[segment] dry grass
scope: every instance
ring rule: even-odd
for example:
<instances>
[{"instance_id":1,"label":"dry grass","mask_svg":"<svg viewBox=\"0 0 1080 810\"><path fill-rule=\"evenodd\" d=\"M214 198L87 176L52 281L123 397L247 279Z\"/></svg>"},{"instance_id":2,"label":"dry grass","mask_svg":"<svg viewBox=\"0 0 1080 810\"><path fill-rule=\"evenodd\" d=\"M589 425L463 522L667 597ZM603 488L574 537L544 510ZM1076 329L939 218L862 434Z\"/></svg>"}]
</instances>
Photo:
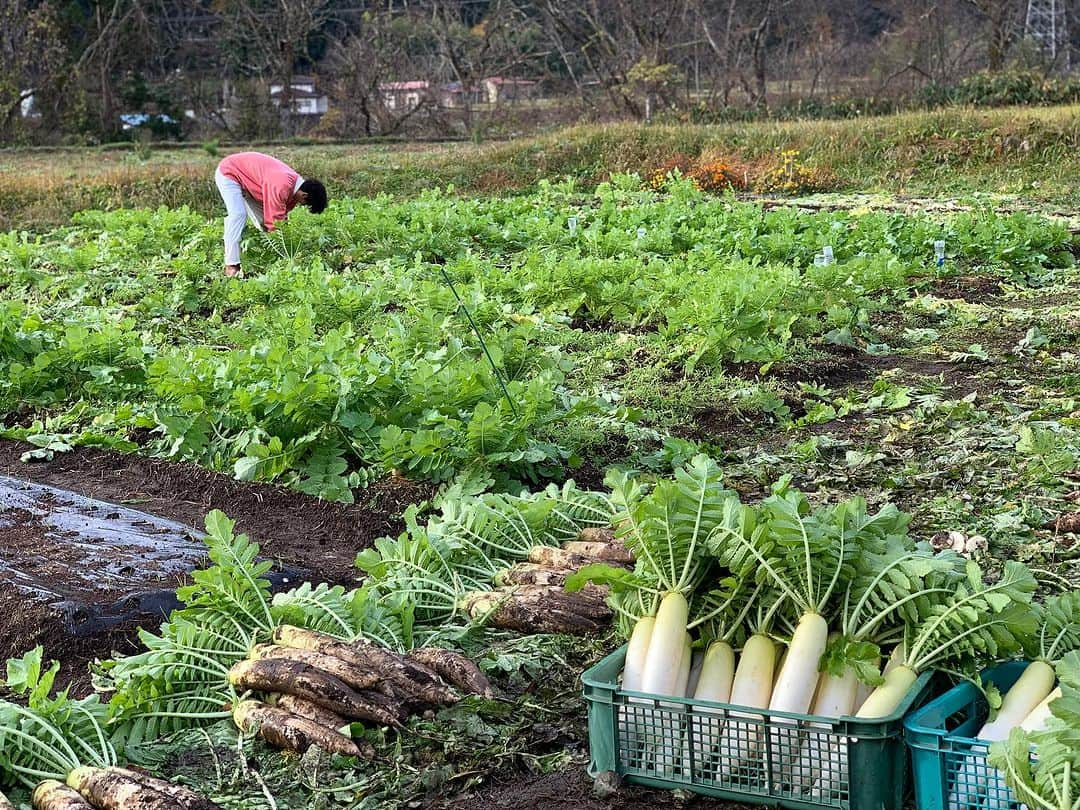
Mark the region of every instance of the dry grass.
<instances>
[{"instance_id":1,"label":"dry grass","mask_svg":"<svg viewBox=\"0 0 1080 810\"><path fill-rule=\"evenodd\" d=\"M775 165L785 150L798 149L800 162L821 174L837 191L878 191L897 194L958 195L977 191L1017 195L1062 205L1080 202L1080 105L1056 107L983 110L955 108L844 121L764 122L708 126L619 124L574 127L538 137L484 144L348 145L283 146L270 149L306 175L324 178L334 195L412 195L424 189L452 185L462 193L499 193L528 188L542 178L573 177L589 185L619 170L646 174L680 154L700 164L719 159L729 166L755 168ZM142 160L134 150L0 151L0 229L54 227L79 209L127 206L187 205L209 214L219 210L211 176L219 158L201 149L164 149Z\"/></svg>"}]
</instances>

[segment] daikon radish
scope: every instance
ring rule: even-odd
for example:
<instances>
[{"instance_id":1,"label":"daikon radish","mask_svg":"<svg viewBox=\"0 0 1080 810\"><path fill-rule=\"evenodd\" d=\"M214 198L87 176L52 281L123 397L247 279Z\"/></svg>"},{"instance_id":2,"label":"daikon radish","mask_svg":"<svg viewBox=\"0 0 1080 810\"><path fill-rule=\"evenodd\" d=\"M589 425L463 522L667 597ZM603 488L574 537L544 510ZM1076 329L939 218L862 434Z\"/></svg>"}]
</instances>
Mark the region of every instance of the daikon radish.
<instances>
[{"instance_id":1,"label":"daikon radish","mask_svg":"<svg viewBox=\"0 0 1080 810\"><path fill-rule=\"evenodd\" d=\"M1047 722L1051 716L1050 704L1062 695L1061 687L1057 687L1049 693L1043 701L1030 712L1020 725L1020 728L1027 732L1033 732L1043 730Z\"/></svg>"},{"instance_id":2,"label":"daikon radish","mask_svg":"<svg viewBox=\"0 0 1080 810\"><path fill-rule=\"evenodd\" d=\"M622 689L630 691L640 691L648 649L656 618L651 616L640 618L635 624L627 648L623 672Z\"/></svg>"},{"instance_id":3,"label":"daikon radish","mask_svg":"<svg viewBox=\"0 0 1080 810\"><path fill-rule=\"evenodd\" d=\"M1054 667L1043 661L1033 661L1025 669L1021 676L1005 695L995 718L985 723L975 736L978 740L990 743L1007 739L1012 729L1022 724L1025 720L1053 691L1056 678ZM958 771L955 782L956 790L949 796L949 809L955 810L976 804L992 807L1004 806L1001 801L991 801L989 797L980 802L981 795L986 789L987 770L984 752L967 756Z\"/></svg>"},{"instance_id":4,"label":"daikon radish","mask_svg":"<svg viewBox=\"0 0 1080 810\"><path fill-rule=\"evenodd\" d=\"M906 644L902 641L893 648L882 672L882 676L888 676L889 673L904 662L906 658Z\"/></svg>"},{"instance_id":5,"label":"daikon radish","mask_svg":"<svg viewBox=\"0 0 1080 810\"><path fill-rule=\"evenodd\" d=\"M623 671L622 689L628 691L641 691L643 674L649 645L656 619L652 615L639 619L635 624L627 649ZM623 737L623 744L630 760L635 760L640 753L643 729L633 710L629 708L619 713L618 720L619 729ZM630 697L627 702L645 704L649 702L645 699Z\"/></svg>"},{"instance_id":6,"label":"daikon radish","mask_svg":"<svg viewBox=\"0 0 1080 810\"><path fill-rule=\"evenodd\" d=\"M697 701L729 703L735 670L735 654L730 644L723 640L711 643L703 656L700 674L692 697ZM695 715L690 733L696 758L695 765L700 770L709 762L723 726L723 710L695 703L694 707Z\"/></svg>"},{"instance_id":7,"label":"daikon radish","mask_svg":"<svg viewBox=\"0 0 1080 810\"><path fill-rule=\"evenodd\" d=\"M692 646L692 639L689 633L684 631L685 640L674 690L672 696L686 697L690 671L692 664L693 655Z\"/></svg>"},{"instance_id":8,"label":"daikon radish","mask_svg":"<svg viewBox=\"0 0 1080 810\"><path fill-rule=\"evenodd\" d=\"M791 770L793 777L793 787L804 790L818 783L824 788L824 782L834 783L839 781L845 765L846 751L842 752L841 748L846 746L846 742L829 733L834 728L831 724L811 723L802 741L798 761ZM810 714L822 717L833 718L848 716L853 712L859 683L853 668L845 667L841 676L825 672L821 677Z\"/></svg>"},{"instance_id":9,"label":"daikon radish","mask_svg":"<svg viewBox=\"0 0 1080 810\"><path fill-rule=\"evenodd\" d=\"M819 675L818 668L828 640L828 627L824 618L817 613L807 612L801 618L795 630L780 672L777 677L768 706L770 711L805 713L809 711L817 686ZM786 766L797 758L799 749L799 732L796 721L777 717L770 722L770 744L775 763L780 763L780 771L787 771Z\"/></svg>"},{"instance_id":10,"label":"daikon radish","mask_svg":"<svg viewBox=\"0 0 1080 810\"><path fill-rule=\"evenodd\" d=\"M776 658L776 646L770 638L762 634L755 634L748 639L742 650L734 675L729 702L734 705L765 710L768 706L772 692L773 675ZM727 776L744 761L753 757L757 752L764 722L761 715L732 711L719 737L718 746L722 773ZM753 722L737 718L753 718Z\"/></svg>"},{"instance_id":11,"label":"daikon radish","mask_svg":"<svg viewBox=\"0 0 1080 810\"><path fill-rule=\"evenodd\" d=\"M899 664L885 675L885 682L873 691L856 713L856 717L866 719L884 717L894 712L918 678L918 673L910 666Z\"/></svg>"},{"instance_id":12,"label":"daikon radish","mask_svg":"<svg viewBox=\"0 0 1080 810\"><path fill-rule=\"evenodd\" d=\"M695 700L725 703L730 700L735 673L735 653L726 641L717 641L710 645L703 658L700 676L693 694Z\"/></svg>"},{"instance_id":13,"label":"daikon radish","mask_svg":"<svg viewBox=\"0 0 1080 810\"><path fill-rule=\"evenodd\" d=\"M853 712L859 709L872 692L874 687L862 681L858 681L852 711ZM880 670L880 658L874 660L874 670Z\"/></svg>"},{"instance_id":14,"label":"daikon radish","mask_svg":"<svg viewBox=\"0 0 1080 810\"><path fill-rule=\"evenodd\" d=\"M650 746L657 771L662 774L672 776L680 765L686 742L684 738L685 722L679 711L682 705L660 700L659 706L672 711L657 711L653 713ZM679 655L671 696L684 697L688 680L692 656L692 642L690 634L683 630L683 647Z\"/></svg>"},{"instance_id":15,"label":"daikon radish","mask_svg":"<svg viewBox=\"0 0 1080 810\"><path fill-rule=\"evenodd\" d=\"M641 691L654 695L683 697L685 691L685 680L688 676L689 665L683 677L682 663L687 637L688 602L681 593L671 592L664 596L660 604L650 638L642 675ZM663 770L674 757L670 753L672 746L679 747L678 729L673 727L670 714L658 711L651 713L650 727L639 730L645 739L645 756Z\"/></svg>"},{"instance_id":16,"label":"daikon radish","mask_svg":"<svg viewBox=\"0 0 1080 810\"><path fill-rule=\"evenodd\" d=\"M673 592L667 594L661 601L650 637L642 675L641 691L656 695L673 696L676 692L685 642L688 613L688 602L681 593Z\"/></svg>"}]
</instances>

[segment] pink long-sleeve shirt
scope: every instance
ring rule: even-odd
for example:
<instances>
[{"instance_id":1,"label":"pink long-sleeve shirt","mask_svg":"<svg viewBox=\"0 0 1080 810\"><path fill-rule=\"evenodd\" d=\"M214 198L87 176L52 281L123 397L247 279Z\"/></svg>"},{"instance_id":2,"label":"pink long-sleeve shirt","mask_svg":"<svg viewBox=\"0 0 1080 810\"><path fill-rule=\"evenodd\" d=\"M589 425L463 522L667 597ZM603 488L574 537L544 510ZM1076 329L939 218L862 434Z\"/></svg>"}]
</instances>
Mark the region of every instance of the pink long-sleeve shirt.
<instances>
[{"instance_id":1,"label":"pink long-sleeve shirt","mask_svg":"<svg viewBox=\"0 0 1080 810\"><path fill-rule=\"evenodd\" d=\"M275 222L285 219L294 206L292 199L302 180L298 173L280 160L259 152L240 152L224 158L219 165L219 169L224 176L234 180L252 197L262 205L264 224L267 230L273 230Z\"/></svg>"}]
</instances>

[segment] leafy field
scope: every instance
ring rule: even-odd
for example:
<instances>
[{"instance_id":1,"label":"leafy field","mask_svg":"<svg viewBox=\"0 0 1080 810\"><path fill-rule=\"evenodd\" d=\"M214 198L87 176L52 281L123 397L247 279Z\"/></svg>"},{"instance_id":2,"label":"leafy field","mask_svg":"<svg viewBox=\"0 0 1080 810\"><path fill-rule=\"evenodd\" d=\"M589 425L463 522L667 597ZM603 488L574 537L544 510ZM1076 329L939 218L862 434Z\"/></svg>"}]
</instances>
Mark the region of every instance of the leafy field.
<instances>
[{"instance_id":1,"label":"leafy field","mask_svg":"<svg viewBox=\"0 0 1080 810\"><path fill-rule=\"evenodd\" d=\"M228 806L390 806L443 802L463 790L496 806L523 784L521 802L553 786L581 806L593 806L583 779L584 710L576 677L612 643L475 629L460 607L465 592L485 588L534 543L551 545L612 518L606 499L562 483L599 491L608 468L632 469L646 481L707 452L745 502L760 501L785 476L818 505L862 496L873 509L891 501L912 514L911 536L943 546L958 541L993 575L1005 560L1021 559L1049 579L1080 582L1074 512L1080 486L1080 398L1077 246L1067 220L1035 211L1001 214L989 205L898 211L831 198L823 211L709 194L676 177L651 190L635 175L615 175L598 186L542 182L525 195L474 198L430 190L415 197L341 198L319 219L300 211L270 239L248 233L243 281L220 278L220 222L186 207L79 212L62 228L0 234L0 405L6 438L29 441L28 462L97 446L190 462L249 481L274 482L328 500L364 499L367 485L399 475L431 484L434 497L406 515L406 531L360 554L358 571L369 577L359 589L301 588L270 600L246 542L220 514L208 524L216 569L184 592L188 607L146 642L157 652L108 662L97 677L128 757L169 774L191 768L188 780ZM368 730L377 758L359 771L309 757L285 759L250 741L238 758L236 731L222 719L227 667L281 622L364 633L398 650L437 639L476 656L507 699L467 701L411 720L400 735Z\"/></svg>"},{"instance_id":2,"label":"leafy field","mask_svg":"<svg viewBox=\"0 0 1080 810\"><path fill-rule=\"evenodd\" d=\"M662 402L644 411L632 399L674 377L714 379L725 364L776 364L818 345L856 346L873 314L891 309L898 289L934 272L933 243L944 239L949 273L977 266L1023 286L1056 281L1072 263L1066 227L1024 213L1001 217L988 210L942 218L874 213L801 212L706 196L675 180L661 194L638 190L640 180L624 175L586 195L570 185L545 186L533 196L464 201L432 193L411 201L345 200L321 221L299 215L272 238L249 240L248 265L260 271L238 285L207 274L219 249L217 225L183 209L78 214L73 225L39 238L9 232L0 244L9 297L0 320L1 408L18 422L7 435L31 440L47 454L72 443L145 451L233 472L243 480L275 480L327 499L350 499L352 489L393 468L411 477L504 489L564 477L615 442L624 443L633 462L663 445ZM766 386L740 386L747 409L787 420L784 403ZM596 372L598 347L607 361L624 363L632 384ZM817 265L813 257L828 244L834 263Z\"/></svg>"}]
</instances>

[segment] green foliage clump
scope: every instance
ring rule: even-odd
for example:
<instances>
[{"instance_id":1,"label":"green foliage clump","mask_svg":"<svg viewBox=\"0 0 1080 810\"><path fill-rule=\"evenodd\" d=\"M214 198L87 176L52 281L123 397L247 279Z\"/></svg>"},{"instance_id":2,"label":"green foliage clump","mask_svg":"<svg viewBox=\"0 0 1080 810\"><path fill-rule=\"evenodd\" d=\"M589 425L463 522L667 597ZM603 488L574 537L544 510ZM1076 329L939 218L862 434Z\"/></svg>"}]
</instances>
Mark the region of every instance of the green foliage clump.
<instances>
[{"instance_id":1,"label":"green foliage clump","mask_svg":"<svg viewBox=\"0 0 1080 810\"><path fill-rule=\"evenodd\" d=\"M249 278L230 282L220 277L220 226L186 208L81 212L69 226L39 238L20 233L0 234L0 274L7 298L0 303L0 409L9 435L30 439L47 454L75 444L99 444L190 461L249 480L278 482L326 499L350 501L356 488L391 470L441 484L462 475L490 478L502 491L568 477L590 444L634 429L632 413L603 379L582 386L595 361L573 345L590 332L640 333L663 365L684 374L721 369L724 363L775 363L809 340L845 340L932 266L933 243L944 238L951 267L978 268L1037 284L1072 262L1066 228L1028 214L999 215L988 209L941 218L876 212L813 212L760 206L706 194L675 176L657 190L643 190L637 175L617 175L586 196L570 184L541 183L532 196L463 200L436 190L404 202L385 197L340 200L319 218L298 210L275 234L246 243ZM814 260L829 245L836 261L822 266Z\"/></svg>"}]
</instances>

